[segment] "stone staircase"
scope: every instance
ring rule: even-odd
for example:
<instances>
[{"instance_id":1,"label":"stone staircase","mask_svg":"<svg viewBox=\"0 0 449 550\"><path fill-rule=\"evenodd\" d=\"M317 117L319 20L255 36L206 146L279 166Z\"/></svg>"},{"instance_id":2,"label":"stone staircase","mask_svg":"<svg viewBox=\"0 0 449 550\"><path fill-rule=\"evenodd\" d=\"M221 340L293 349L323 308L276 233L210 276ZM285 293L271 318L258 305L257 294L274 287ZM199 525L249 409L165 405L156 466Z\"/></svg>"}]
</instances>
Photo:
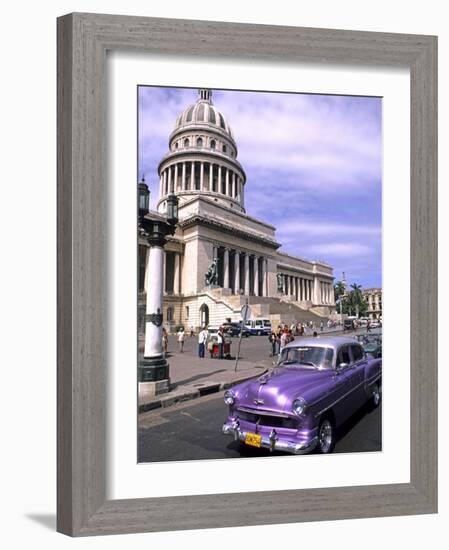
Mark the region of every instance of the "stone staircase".
<instances>
[{"instance_id":1,"label":"stone staircase","mask_svg":"<svg viewBox=\"0 0 449 550\"><path fill-rule=\"evenodd\" d=\"M323 313L307 309L296 302L290 301L285 301L275 297L265 297L251 296L247 297L241 296L230 295L228 296L222 296L221 300L234 310L239 309L248 301L251 311L253 317L260 317L275 318L276 320L289 323L295 321L307 322L311 321L317 323L328 319L328 314L324 310Z\"/></svg>"}]
</instances>

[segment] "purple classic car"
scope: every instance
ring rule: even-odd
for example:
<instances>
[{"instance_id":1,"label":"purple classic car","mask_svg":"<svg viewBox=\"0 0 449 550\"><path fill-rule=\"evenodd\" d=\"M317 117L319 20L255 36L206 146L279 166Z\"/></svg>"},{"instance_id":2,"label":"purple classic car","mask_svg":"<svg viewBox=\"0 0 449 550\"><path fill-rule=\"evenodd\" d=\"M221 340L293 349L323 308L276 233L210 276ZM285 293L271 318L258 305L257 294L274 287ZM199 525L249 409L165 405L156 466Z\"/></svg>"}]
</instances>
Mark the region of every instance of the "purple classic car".
<instances>
[{"instance_id":1,"label":"purple classic car","mask_svg":"<svg viewBox=\"0 0 449 550\"><path fill-rule=\"evenodd\" d=\"M331 452L335 443L336 428L369 400L374 408L379 404L381 396L381 370L382 360L367 357L361 345L351 337L336 337L305 338L290 343L283 350L277 365L273 370L257 379L244 382L225 392L224 399L229 408L229 415L222 428L223 434L230 435L243 444L296 454L305 454L315 449L323 454Z\"/></svg>"}]
</instances>

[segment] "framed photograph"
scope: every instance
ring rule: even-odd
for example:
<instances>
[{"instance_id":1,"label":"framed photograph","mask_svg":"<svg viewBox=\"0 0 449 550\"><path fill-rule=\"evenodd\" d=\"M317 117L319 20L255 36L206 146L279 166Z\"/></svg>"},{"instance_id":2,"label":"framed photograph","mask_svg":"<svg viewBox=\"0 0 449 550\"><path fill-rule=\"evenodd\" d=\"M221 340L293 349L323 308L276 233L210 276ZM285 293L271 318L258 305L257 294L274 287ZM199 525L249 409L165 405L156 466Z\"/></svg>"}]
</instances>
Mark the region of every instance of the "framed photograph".
<instances>
[{"instance_id":1,"label":"framed photograph","mask_svg":"<svg viewBox=\"0 0 449 550\"><path fill-rule=\"evenodd\" d=\"M437 37L71 13L58 21L58 531L73 536L207 528L430 513L437 512Z\"/></svg>"}]
</instances>

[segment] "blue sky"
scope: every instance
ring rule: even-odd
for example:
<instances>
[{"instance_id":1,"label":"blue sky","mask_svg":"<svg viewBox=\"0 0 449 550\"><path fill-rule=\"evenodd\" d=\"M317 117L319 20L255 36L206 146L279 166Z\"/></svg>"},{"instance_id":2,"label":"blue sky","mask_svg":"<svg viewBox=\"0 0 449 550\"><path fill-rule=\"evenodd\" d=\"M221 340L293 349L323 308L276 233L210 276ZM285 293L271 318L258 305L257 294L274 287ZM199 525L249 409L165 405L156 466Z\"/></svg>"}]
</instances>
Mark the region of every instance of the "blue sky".
<instances>
[{"instance_id":1,"label":"blue sky","mask_svg":"<svg viewBox=\"0 0 449 550\"><path fill-rule=\"evenodd\" d=\"M335 279L340 281L343 270L349 283L356 282L365 288L381 286L382 103L381 98L214 90L212 99L215 106L223 113L231 127L238 146L238 159L246 170L245 205L248 214L274 225L277 229L276 235L282 251L314 260L323 260L333 266ZM155 206L159 191L157 165L168 150L168 138L180 113L197 99L197 89L151 87L141 86L139 90L139 178L143 173L151 191L151 206Z\"/></svg>"}]
</instances>

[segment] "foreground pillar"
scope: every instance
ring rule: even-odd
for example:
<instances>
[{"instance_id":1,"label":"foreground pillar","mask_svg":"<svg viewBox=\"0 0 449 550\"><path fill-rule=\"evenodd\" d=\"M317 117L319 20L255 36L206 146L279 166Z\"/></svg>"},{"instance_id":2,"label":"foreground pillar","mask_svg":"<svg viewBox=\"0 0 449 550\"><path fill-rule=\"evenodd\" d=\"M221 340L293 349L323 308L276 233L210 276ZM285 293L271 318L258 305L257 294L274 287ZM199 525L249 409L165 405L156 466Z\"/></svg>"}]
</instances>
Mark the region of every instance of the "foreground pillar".
<instances>
[{"instance_id":1,"label":"foreground pillar","mask_svg":"<svg viewBox=\"0 0 449 550\"><path fill-rule=\"evenodd\" d=\"M147 271L147 296L145 326L145 342L144 357L139 366L139 381L154 383L154 394L163 393L169 390L169 366L163 355L162 344L162 324L163 320L162 307L163 285L163 268L165 252L162 244L152 244L149 249Z\"/></svg>"}]
</instances>

